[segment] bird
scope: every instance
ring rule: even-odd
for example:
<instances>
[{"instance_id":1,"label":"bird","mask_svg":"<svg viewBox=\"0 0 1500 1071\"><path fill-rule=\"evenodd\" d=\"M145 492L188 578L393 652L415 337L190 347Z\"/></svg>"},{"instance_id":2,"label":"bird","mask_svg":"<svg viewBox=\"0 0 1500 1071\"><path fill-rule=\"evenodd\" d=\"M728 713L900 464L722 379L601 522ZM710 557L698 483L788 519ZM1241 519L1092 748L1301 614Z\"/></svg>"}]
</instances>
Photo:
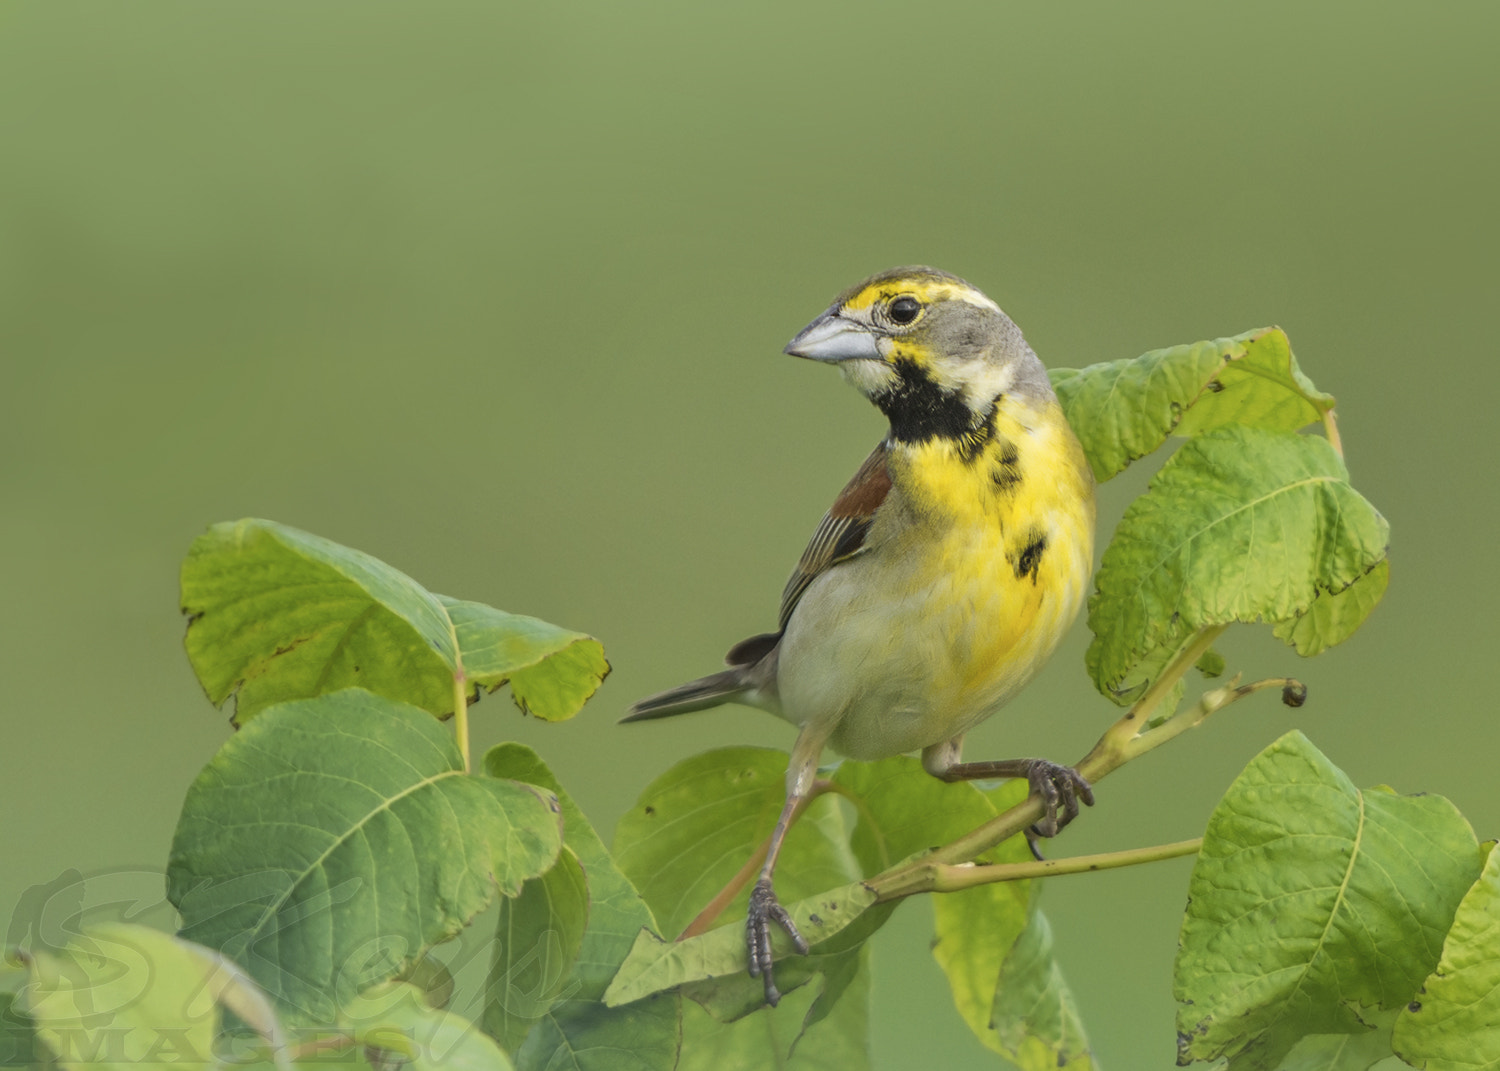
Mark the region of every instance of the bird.
<instances>
[{"instance_id":1,"label":"bird","mask_svg":"<svg viewBox=\"0 0 1500 1071\"><path fill-rule=\"evenodd\" d=\"M1095 482L1082 447L1066 419L1043 365L1014 322L985 294L958 276L923 265L884 270L848 289L791 340L784 353L835 366L889 421L889 431L832 502L784 587L776 630L737 642L726 655L726 669L637 701L621 722L640 722L733 702L767 710L798 727L786 777L786 798L748 904L746 938L749 973L763 978L767 1004L779 1002L772 969L771 924L780 926L803 955L810 948L773 892L776 859L799 802L811 791L824 747L855 760L876 760L918 751L925 771L945 781L1025 776L1044 808L1032 834L1051 837L1094 800L1091 787L1074 769L1039 758L961 762L964 736L1006 704L1045 664L1080 611L1094 563Z\"/></svg>"}]
</instances>

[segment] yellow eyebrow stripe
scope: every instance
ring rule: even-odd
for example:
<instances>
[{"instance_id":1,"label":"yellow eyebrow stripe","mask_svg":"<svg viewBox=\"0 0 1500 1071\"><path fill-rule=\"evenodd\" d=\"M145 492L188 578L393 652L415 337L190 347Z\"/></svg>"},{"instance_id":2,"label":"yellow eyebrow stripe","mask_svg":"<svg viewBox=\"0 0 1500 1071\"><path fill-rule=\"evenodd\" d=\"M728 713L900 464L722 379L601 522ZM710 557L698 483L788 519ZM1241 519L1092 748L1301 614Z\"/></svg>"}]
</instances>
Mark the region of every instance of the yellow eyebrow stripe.
<instances>
[{"instance_id":1,"label":"yellow eyebrow stripe","mask_svg":"<svg viewBox=\"0 0 1500 1071\"><path fill-rule=\"evenodd\" d=\"M886 279L869 286L844 303L844 309L851 311L862 311L883 300L887 300L899 294L912 294L925 304L933 304L945 301L961 301L1000 312L998 305L982 293L949 280L915 277L903 279Z\"/></svg>"}]
</instances>

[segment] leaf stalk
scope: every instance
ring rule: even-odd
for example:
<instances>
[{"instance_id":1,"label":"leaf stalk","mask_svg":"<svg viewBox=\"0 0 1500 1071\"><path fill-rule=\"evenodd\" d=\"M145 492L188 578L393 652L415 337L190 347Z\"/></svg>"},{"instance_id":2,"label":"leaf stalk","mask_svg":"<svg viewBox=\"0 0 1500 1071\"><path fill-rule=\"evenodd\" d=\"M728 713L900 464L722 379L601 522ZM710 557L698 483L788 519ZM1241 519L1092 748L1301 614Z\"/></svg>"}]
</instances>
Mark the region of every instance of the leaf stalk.
<instances>
[{"instance_id":1,"label":"leaf stalk","mask_svg":"<svg viewBox=\"0 0 1500 1071\"><path fill-rule=\"evenodd\" d=\"M454 672L453 679L454 717L455 733L463 764L464 773L471 773L471 762L467 696L465 687L466 677L461 666Z\"/></svg>"}]
</instances>

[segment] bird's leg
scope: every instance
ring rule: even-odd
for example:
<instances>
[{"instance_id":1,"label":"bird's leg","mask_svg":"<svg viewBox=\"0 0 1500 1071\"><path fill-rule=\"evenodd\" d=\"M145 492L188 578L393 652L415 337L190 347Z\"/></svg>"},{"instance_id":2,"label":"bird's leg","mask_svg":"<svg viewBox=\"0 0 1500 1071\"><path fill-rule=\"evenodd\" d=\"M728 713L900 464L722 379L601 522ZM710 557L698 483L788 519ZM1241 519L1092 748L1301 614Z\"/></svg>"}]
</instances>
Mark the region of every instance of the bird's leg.
<instances>
[{"instance_id":1,"label":"bird's leg","mask_svg":"<svg viewBox=\"0 0 1500 1071\"><path fill-rule=\"evenodd\" d=\"M793 748L787 776L786 800L771 837L765 861L750 895L746 923L746 939L749 973L763 978L767 1003L773 1007L779 1002L780 994L774 983L771 926L773 921L787 933L800 953L808 954L809 945L796 928L789 914L776 898L773 886L773 874L781 847L798 805L811 789L826 733L804 726Z\"/></svg>"},{"instance_id":2,"label":"bird's leg","mask_svg":"<svg viewBox=\"0 0 1500 1071\"><path fill-rule=\"evenodd\" d=\"M767 1003L773 1007L779 1002L780 994L774 983L770 924L774 921L788 934L799 952L807 954L810 947L798 931L789 914L775 897L772 875L777 856L792 816L800 797L789 794L774 831L765 863L750 894L746 924L746 941L750 975L763 977Z\"/></svg>"},{"instance_id":3,"label":"bird's leg","mask_svg":"<svg viewBox=\"0 0 1500 1071\"><path fill-rule=\"evenodd\" d=\"M1035 837L1053 837L1080 813L1080 802L1091 806L1095 803L1091 785L1073 768L1041 759L1024 759L960 762L962 741L961 737L924 749L922 755L924 769L945 782L999 778L1025 777L1033 794L1038 795L1043 805L1043 818L1028 830L1028 840L1039 859Z\"/></svg>"}]
</instances>

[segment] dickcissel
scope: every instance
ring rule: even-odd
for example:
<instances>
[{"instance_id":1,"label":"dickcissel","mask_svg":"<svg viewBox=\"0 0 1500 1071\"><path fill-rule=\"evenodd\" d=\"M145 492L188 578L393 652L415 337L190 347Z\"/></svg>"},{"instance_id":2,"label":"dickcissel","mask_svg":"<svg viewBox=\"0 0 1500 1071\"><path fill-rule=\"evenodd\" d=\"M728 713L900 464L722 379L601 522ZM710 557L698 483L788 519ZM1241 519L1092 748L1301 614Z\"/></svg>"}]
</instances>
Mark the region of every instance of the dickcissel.
<instances>
[{"instance_id":1,"label":"dickcissel","mask_svg":"<svg viewBox=\"0 0 1500 1071\"><path fill-rule=\"evenodd\" d=\"M853 759L874 760L920 750L925 770L944 780L1026 776L1045 809L1033 832L1050 837L1092 799L1090 787L1074 770L1038 758L961 763L963 736L1017 694L1053 653L1080 608L1090 578L1095 517L1094 481L1080 444L1064 416L1042 363L998 304L960 278L925 266L884 271L844 292L786 346L787 354L837 365L846 379L889 418L889 432L842 490L814 533L782 595L778 630L739 642L727 654L728 669L636 702L624 721L653 720L731 701L763 708L799 727L786 780L786 800L750 900L746 928L750 973L763 976L768 1003L780 999L772 978L771 921L783 927L803 954L809 948L774 895L772 879L779 849L799 800L810 791L824 746Z\"/></svg>"}]
</instances>

